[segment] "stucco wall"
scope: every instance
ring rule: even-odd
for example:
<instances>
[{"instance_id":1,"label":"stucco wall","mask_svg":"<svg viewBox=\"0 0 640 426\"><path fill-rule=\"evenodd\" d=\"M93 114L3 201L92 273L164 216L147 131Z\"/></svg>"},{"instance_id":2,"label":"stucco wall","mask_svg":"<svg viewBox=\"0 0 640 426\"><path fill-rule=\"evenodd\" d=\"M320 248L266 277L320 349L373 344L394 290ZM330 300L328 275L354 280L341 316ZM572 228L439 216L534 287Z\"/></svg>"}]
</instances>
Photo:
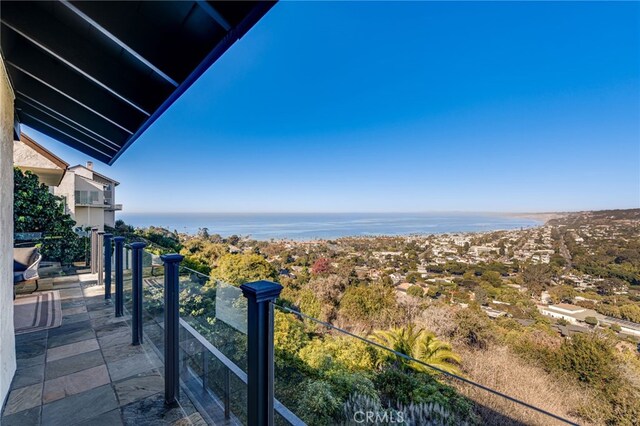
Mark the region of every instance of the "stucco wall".
<instances>
[{"instance_id":1,"label":"stucco wall","mask_svg":"<svg viewBox=\"0 0 640 426\"><path fill-rule=\"evenodd\" d=\"M16 369L15 341L13 315L13 192L14 188L13 169L13 126L14 122L13 107L13 95L3 62L0 58L0 404L4 403Z\"/></svg>"},{"instance_id":2,"label":"stucco wall","mask_svg":"<svg viewBox=\"0 0 640 426\"><path fill-rule=\"evenodd\" d=\"M96 207L76 206L75 218L77 225L75 226L82 226L83 228L87 226L93 227L97 227L100 231L104 231L104 225L105 221L104 209L100 207Z\"/></svg>"},{"instance_id":3,"label":"stucco wall","mask_svg":"<svg viewBox=\"0 0 640 426\"><path fill-rule=\"evenodd\" d=\"M98 204L102 205L104 202L104 198L103 185L94 181L89 180L84 177L76 175L75 186L75 191L98 191Z\"/></svg>"},{"instance_id":4,"label":"stucco wall","mask_svg":"<svg viewBox=\"0 0 640 426\"><path fill-rule=\"evenodd\" d=\"M54 194L58 196L62 196L66 197L68 212L75 220L75 183L76 175L71 171L67 171L61 182L59 186L54 187Z\"/></svg>"},{"instance_id":5,"label":"stucco wall","mask_svg":"<svg viewBox=\"0 0 640 426\"><path fill-rule=\"evenodd\" d=\"M22 166L38 168L52 169L61 170L61 168L50 160L42 155L32 148L21 141L15 141L13 157L15 166Z\"/></svg>"},{"instance_id":6,"label":"stucco wall","mask_svg":"<svg viewBox=\"0 0 640 426\"><path fill-rule=\"evenodd\" d=\"M115 227L115 212L113 211L104 211L104 224L107 226L111 227Z\"/></svg>"}]
</instances>

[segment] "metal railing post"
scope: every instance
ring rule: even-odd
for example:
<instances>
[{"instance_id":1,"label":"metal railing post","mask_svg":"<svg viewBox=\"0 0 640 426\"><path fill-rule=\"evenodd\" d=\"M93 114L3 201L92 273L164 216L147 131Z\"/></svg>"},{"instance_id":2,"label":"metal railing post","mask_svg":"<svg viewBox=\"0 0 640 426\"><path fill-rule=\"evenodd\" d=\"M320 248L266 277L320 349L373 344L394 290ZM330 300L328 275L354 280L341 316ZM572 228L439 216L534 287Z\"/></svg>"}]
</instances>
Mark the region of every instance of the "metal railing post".
<instances>
[{"instance_id":1,"label":"metal railing post","mask_svg":"<svg viewBox=\"0 0 640 426\"><path fill-rule=\"evenodd\" d=\"M132 345L138 345L143 342L142 301L142 260L143 250L146 245L144 242L134 242L129 245L131 248L133 253L132 270Z\"/></svg>"},{"instance_id":2,"label":"metal railing post","mask_svg":"<svg viewBox=\"0 0 640 426\"><path fill-rule=\"evenodd\" d=\"M209 351L205 348L203 346L202 355L203 375L202 380L202 384L203 390L206 390L207 378L209 371L208 365L209 361L209 356L208 358Z\"/></svg>"},{"instance_id":3,"label":"metal railing post","mask_svg":"<svg viewBox=\"0 0 640 426\"><path fill-rule=\"evenodd\" d=\"M123 293L124 295L123 286L123 255L124 243L125 237L119 236L114 238L115 248L115 316L119 317L123 316Z\"/></svg>"},{"instance_id":4,"label":"metal railing post","mask_svg":"<svg viewBox=\"0 0 640 426\"><path fill-rule=\"evenodd\" d=\"M247 419L248 424L258 426L272 426L274 422L274 347L273 343L274 331L274 309L272 303L279 295L283 288L280 284L268 281L257 281L239 286L248 301L248 312L247 333L248 337L247 376L248 380L247 389L248 394Z\"/></svg>"},{"instance_id":5,"label":"metal railing post","mask_svg":"<svg viewBox=\"0 0 640 426\"><path fill-rule=\"evenodd\" d=\"M165 296L164 294L165 310L164 314L165 328L165 346L164 350L165 362L165 404L170 405L175 404L179 395L179 266L184 256L177 254L168 254L161 256L164 266Z\"/></svg>"},{"instance_id":6,"label":"metal railing post","mask_svg":"<svg viewBox=\"0 0 640 426\"><path fill-rule=\"evenodd\" d=\"M97 273L97 236L98 228L92 228L91 231L91 251L90 255L91 263L91 273L93 274Z\"/></svg>"},{"instance_id":7,"label":"metal railing post","mask_svg":"<svg viewBox=\"0 0 640 426\"><path fill-rule=\"evenodd\" d=\"M112 234L108 233L103 234L104 252L104 267L105 275L104 279L105 291L105 300L110 300L112 296L111 295L111 289L112 257Z\"/></svg>"},{"instance_id":8,"label":"metal railing post","mask_svg":"<svg viewBox=\"0 0 640 426\"><path fill-rule=\"evenodd\" d=\"M102 230L97 233L98 236L97 241L97 271L98 277L97 281L99 286L104 286L104 259L103 248L104 250L103 243L103 237L105 233Z\"/></svg>"},{"instance_id":9,"label":"metal railing post","mask_svg":"<svg viewBox=\"0 0 640 426\"><path fill-rule=\"evenodd\" d=\"M224 419L230 419L230 412L231 414L230 407L230 369L227 367L225 367L224 384Z\"/></svg>"}]
</instances>

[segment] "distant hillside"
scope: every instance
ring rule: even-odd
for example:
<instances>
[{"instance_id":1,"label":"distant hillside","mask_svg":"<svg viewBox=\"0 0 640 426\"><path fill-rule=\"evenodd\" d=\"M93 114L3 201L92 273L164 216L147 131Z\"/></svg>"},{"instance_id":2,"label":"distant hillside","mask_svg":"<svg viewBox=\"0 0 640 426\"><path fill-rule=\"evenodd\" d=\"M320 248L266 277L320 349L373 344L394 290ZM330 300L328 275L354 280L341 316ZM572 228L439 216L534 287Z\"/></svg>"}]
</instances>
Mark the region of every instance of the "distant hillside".
<instances>
[{"instance_id":1,"label":"distant hillside","mask_svg":"<svg viewBox=\"0 0 640 426\"><path fill-rule=\"evenodd\" d=\"M605 210L570 213L560 218L555 218L548 221L549 225L557 225L561 224L566 225L591 224L597 224L601 225L608 224L612 222L626 221L633 222L637 221L640 222L640 209L620 209L616 210Z\"/></svg>"}]
</instances>

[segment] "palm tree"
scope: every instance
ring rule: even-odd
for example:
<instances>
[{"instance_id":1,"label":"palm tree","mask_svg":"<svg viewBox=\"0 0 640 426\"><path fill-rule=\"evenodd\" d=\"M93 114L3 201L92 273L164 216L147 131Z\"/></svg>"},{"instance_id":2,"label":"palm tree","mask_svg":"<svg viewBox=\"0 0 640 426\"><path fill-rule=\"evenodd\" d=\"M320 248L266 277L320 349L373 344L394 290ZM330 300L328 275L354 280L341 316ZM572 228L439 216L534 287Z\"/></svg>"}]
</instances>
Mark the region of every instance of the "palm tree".
<instances>
[{"instance_id":1,"label":"palm tree","mask_svg":"<svg viewBox=\"0 0 640 426\"><path fill-rule=\"evenodd\" d=\"M451 345L438 339L434 333L420 328L416 328L412 323L403 328L395 328L385 331L376 331L369 337L375 342L396 352L414 358L410 360L383 350L382 360L387 362L391 361L404 367L408 367L414 370L429 373L436 371L423 364L432 366L449 373L460 374L457 364L461 363L461 357L453 351Z\"/></svg>"}]
</instances>

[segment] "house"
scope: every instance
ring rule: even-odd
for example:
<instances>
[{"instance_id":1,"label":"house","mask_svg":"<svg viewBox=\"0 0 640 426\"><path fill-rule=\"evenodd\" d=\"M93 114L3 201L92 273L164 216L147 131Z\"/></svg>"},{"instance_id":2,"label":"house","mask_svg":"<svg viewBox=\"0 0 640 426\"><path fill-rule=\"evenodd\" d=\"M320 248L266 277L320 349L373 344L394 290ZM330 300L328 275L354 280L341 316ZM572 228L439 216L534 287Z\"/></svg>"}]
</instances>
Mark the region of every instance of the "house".
<instances>
[{"instance_id":1,"label":"house","mask_svg":"<svg viewBox=\"0 0 640 426\"><path fill-rule=\"evenodd\" d=\"M410 288L415 285L407 282L404 282L396 286L396 291L402 292L405 293L407 292L409 288Z\"/></svg>"},{"instance_id":2,"label":"house","mask_svg":"<svg viewBox=\"0 0 640 426\"><path fill-rule=\"evenodd\" d=\"M570 304L560 303L560 304L545 306L539 304L538 309L543 315L558 319L563 319L574 325L585 322L586 317L593 317L600 321L605 318L603 315L599 314L594 310Z\"/></svg>"},{"instance_id":3,"label":"house","mask_svg":"<svg viewBox=\"0 0 640 426\"><path fill-rule=\"evenodd\" d=\"M609 326L616 326L620 327L620 333L629 335L640 336L640 324L633 322L616 318L606 316L601 320L601 324Z\"/></svg>"},{"instance_id":4,"label":"house","mask_svg":"<svg viewBox=\"0 0 640 426\"><path fill-rule=\"evenodd\" d=\"M66 211L75 219L77 228L96 227L103 232L104 226L115 227L115 211L122 210L122 204L115 204L115 189L119 182L93 170L93 162L87 161L86 166L78 165L69 167L60 185L54 188L54 194L64 198Z\"/></svg>"},{"instance_id":5,"label":"house","mask_svg":"<svg viewBox=\"0 0 640 426\"><path fill-rule=\"evenodd\" d=\"M389 274L390 279L392 280L393 284L397 284L401 282L404 278L405 277L401 274L395 272L391 274Z\"/></svg>"},{"instance_id":6,"label":"house","mask_svg":"<svg viewBox=\"0 0 640 426\"><path fill-rule=\"evenodd\" d=\"M502 311L492 308L484 306L481 306L481 308L489 317L493 319L509 315L507 313L507 312Z\"/></svg>"},{"instance_id":7,"label":"house","mask_svg":"<svg viewBox=\"0 0 640 426\"><path fill-rule=\"evenodd\" d=\"M13 162L14 166L24 171L29 171L36 175L41 183L46 185L51 188L58 186L62 181L70 165L48 150L24 133L20 133L19 140L14 141Z\"/></svg>"},{"instance_id":8,"label":"house","mask_svg":"<svg viewBox=\"0 0 640 426\"><path fill-rule=\"evenodd\" d=\"M606 316L598 313L594 310L585 308L579 306L567 304L558 304L547 306L538 306L538 310L544 315L554 318L563 319L574 325L585 323L586 317L591 317L595 318L600 326L615 326L619 327L619 332L630 335L640 336L640 324L616 318Z\"/></svg>"}]
</instances>

